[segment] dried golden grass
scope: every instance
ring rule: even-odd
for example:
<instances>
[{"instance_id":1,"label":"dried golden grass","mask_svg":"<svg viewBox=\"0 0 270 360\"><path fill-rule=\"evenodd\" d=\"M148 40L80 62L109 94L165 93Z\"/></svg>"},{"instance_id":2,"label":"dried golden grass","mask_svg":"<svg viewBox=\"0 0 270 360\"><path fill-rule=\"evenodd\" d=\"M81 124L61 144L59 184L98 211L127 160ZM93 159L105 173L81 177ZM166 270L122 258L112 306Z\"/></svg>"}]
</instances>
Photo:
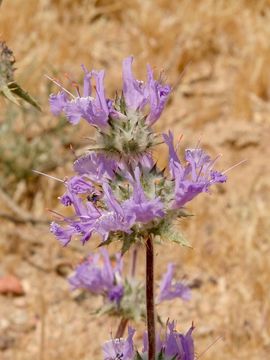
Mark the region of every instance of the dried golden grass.
<instances>
[{"instance_id":1,"label":"dried golden grass","mask_svg":"<svg viewBox=\"0 0 270 360\"><path fill-rule=\"evenodd\" d=\"M43 0L11 1L5 0L0 11L1 36L15 52L18 63L17 79L39 98L44 110L44 123L53 121L47 110L48 83L43 74L51 74L61 77L66 71L76 78L81 76L79 66L82 62L89 67L105 68L109 71L106 81L111 94L116 85L120 89L120 65L123 57L130 54L135 56L135 70L139 78L145 76L145 63L150 62L158 71L164 67L169 80L175 87L171 101L158 125L160 131L170 126L176 131L184 134L182 146L193 146L202 135L202 141L211 153L223 152L224 156L220 163L223 168L246 158L248 162L232 172L225 190L217 189L211 197L203 196L190 207L197 216L181 224L195 250L178 249L171 246L166 253L157 247L158 275L164 270L167 261L179 263L179 276L185 275L189 280L200 279L203 286L194 292L194 299L187 305L178 302L173 306L162 305L160 309L162 317L179 318L179 328L184 329L193 319L198 327L195 336L197 352L201 352L218 336L223 335L225 340L218 343L204 355L204 359L268 359L270 349L269 287L270 275L269 255L270 251L269 237L270 223L269 218L270 184L267 175L269 171L269 108L270 1L233 0L221 1L207 0L199 2L195 0L119 1L108 0L100 1ZM88 307L74 303L68 293L64 280L51 273L36 272L34 268L28 281L31 285L28 301L30 314L44 314L36 330L20 336L15 348L3 353L4 359L36 359L40 345L40 328L45 321L44 339L46 349L39 359L100 359L99 346L116 324L114 320L90 320ZM34 231L47 241L38 255L42 264L61 256L74 263L74 250L59 250L58 244L46 235L46 228L34 230L31 226L23 226L19 234L10 223L1 241L0 253L5 254L4 268L15 262L23 269L21 255L25 250L23 244L16 250L16 237L29 238ZM44 216L44 207L55 207L55 197L60 189L43 179L29 210ZM45 299L46 311L41 312L35 302L41 297ZM14 303L5 302L3 309L13 309ZM62 168L56 171L62 178L67 170ZM38 285L40 279L45 283L42 290ZM12 246L5 243L13 237Z\"/></svg>"}]
</instances>

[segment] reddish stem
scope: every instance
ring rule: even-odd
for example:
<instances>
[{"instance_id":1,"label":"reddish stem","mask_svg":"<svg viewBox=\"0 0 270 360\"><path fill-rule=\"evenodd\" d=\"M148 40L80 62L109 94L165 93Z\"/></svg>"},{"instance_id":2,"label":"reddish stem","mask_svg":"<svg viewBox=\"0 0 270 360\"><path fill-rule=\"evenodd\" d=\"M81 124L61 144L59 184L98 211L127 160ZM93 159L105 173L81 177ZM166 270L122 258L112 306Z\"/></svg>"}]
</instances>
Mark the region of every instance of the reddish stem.
<instances>
[{"instance_id":1,"label":"reddish stem","mask_svg":"<svg viewBox=\"0 0 270 360\"><path fill-rule=\"evenodd\" d=\"M115 337L116 338L118 339L123 337L128 321L129 320L123 317L120 321L120 323L119 323Z\"/></svg>"},{"instance_id":2,"label":"reddish stem","mask_svg":"<svg viewBox=\"0 0 270 360\"><path fill-rule=\"evenodd\" d=\"M155 314L154 291L154 255L153 240L149 235L146 242L146 304L147 320L148 342L148 360L155 360L156 341L155 320Z\"/></svg>"}]
</instances>

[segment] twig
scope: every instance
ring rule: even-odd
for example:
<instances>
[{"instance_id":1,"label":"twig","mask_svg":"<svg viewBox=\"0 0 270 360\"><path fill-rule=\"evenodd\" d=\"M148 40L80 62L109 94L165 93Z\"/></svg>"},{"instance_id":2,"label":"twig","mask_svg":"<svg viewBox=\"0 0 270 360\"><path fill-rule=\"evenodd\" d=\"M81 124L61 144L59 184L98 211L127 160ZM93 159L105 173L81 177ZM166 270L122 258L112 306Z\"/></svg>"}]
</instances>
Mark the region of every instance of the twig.
<instances>
[{"instance_id":1,"label":"twig","mask_svg":"<svg viewBox=\"0 0 270 360\"><path fill-rule=\"evenodd\" d=\"M115 337L117 339L122 338L126 328L128 322L128 318L127 320L126 318L122 317L118 326L117 331Z\"/></svg>"},{"instance_id":2,"label":"twig","mask_svg":"<svg viewBox=\"0 0 270 360\"><path fill-rule=\"evenodd\" d=\"M156 345L155 314L154 286L154 252L153 241L151 237L152 236L148 236L146 243L146 299L147 321L148 343L148 360L155 360Z\"/></svg>"},{"instance_id":3,"label":"twig","mask_svg":"<svg viewBox=\"0 0 270 360\"><path fill-rule=\"evenodd\" d=\"M48 223L48 221L34 218L31 213L21 208L10 196L5 193L1 187L0 188L0 198L3 202L16 216L15 218L7 214L0 214L1 217L11 221L14 221L16 223L22 223L29 222L33 224L40 223Z\"/></svg>"},{"instance_id":4,"label":"twig","mask_svg":"<svg viewBox=\"0 0 270 360\"><path fill-rule=\"evenodd\" d=\"M34 225L37 224L44 224L49 225L50 223L51 222L47 220L37 219L32 218L24 219L18 218L12 215L3 213L0 213L0 218L2 218L7 220L16 224L21 224L30 223Z\"/></svg>"}]
</instances>

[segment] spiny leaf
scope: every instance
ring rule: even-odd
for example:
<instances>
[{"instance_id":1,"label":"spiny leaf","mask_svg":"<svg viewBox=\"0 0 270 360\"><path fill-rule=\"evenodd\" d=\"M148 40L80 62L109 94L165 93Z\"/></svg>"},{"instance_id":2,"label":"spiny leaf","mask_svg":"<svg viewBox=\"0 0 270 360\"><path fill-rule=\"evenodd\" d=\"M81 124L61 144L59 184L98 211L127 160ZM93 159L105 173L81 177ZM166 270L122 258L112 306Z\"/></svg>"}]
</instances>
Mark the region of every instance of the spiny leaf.
<instances>
[{"instance_id":1,"label":"spiny leaf","mask_svg":"<svg viewBox=\"0 0 270 360\"><path fill-rule=\"evenodd\" d=\"M168 234L166 234L168 237L168 239L182 246L184 246L191 247L188 241L180 231L172 229Z\"/></svg>"},{"instance_id":2,"label":"spiny leaf","mask_svg":"<svg viewBox=\"0 0 270 360\"><path fill-rule=\"evenodd\" d=\"M166 221L164 221L164 222L157 233L155 234L161 237L159 238L169 241L171 241L183 246L191 247L189 243L182 233L176 228Z\"/></svg>"},{"instance_id":3,"label":"spiny leaf","mask_svg":"<svg viewBox=\"0 0 270 360\"><path fill-rule=\"evenodd\" d=\"M129 249L133 243L129 237L124 237L121 250L121 255L123 256Z\"/></svg>"},{"instance_id":4,"label":"spiny leaf","mask_svg":"<svg viewBox=\"0 0 270 360\"><path fill-rule=\"evenodd\" d=\"M140 355L138 351L136 351L135 359L133 360L143 360L142 356Z\"/></svg>"},{"instance_id":5,"label":"spiny leaf","mask_svg":"<svg viewBox=\"0 0 270 360\"><path fill-rule=\"evenodd\" d=\"M122 92L120 99L120 111L124 114L126 114L126 106L125 99L123 94Z\"/></svg>"},{"instance_id":6,"label":"spiny leaf","mask_svg":"<svg viewBox=\"0 0 270 360\"><path fill-rule=\"evenodd\" d=\"M9 88L6 84L3 84L0 89L0 93L4 96L9 100L19 106L19 104L16 98L13 94Z\"/></svg>"},{"instance_id":7,"label":"spiny leaf","mask_svg":"<svg viewBox=\"0 0 270 360\"><path fill-rule=\"evenodd\" d=\"M40 111L41 111L41 108L35 99L30 95L25 90L21 88L21 86L14 81L9 83L7 85L11 92L26 102L30 104L34 107Z\"/></svg>"},{"instance_id":8,"label":"spiny leaf","mask_svg":"<svg viewBox=\"0 0 270 360\"><path fill-rule=\"evenodd\" d=\"M164 353L162 349L158 355L158 356L157 360L164 360L164 355L163 357Z\"/></svg>"},{"instance_id":9,"label":"spiny leaf","mask_svg":"<svg viewBox=\"0 0 270 360\"><path fill-rule=\"evenodd\" d=\"M112 237L110 237L106 240L101 242L98 246L98 248L104 246L108 245L113 241Z\"/></svg>"}]
</instances>

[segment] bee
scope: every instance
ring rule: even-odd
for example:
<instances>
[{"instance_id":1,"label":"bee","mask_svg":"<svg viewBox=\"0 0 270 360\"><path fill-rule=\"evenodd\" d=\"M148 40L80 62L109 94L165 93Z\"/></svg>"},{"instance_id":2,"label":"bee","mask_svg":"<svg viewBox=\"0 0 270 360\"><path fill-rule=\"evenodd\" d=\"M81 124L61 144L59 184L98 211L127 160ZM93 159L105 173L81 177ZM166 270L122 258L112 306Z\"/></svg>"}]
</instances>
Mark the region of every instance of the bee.
<instances>
[{"instance_id":1,"label":"bee","mask_svg":"<svg viewBox=\"0 0 270 360\"><path fill-rule=\"evenodd\" d=\"M124 354L122 353L118 353L115 358L116 360L120 360L123 359Z\"/></svg>"},{"instance_id":2,"label":"bee","mask_svg":"<svg viewBox=\"0 0 270 360\"><path fill-rule=\"evenodd\" d=\"M100 195L96 193L93 193L89 195L88 194L87 199L88 201L94 203L92 204L97 204L98 200L100 199Z\"/></svg>"}]
</instances>

